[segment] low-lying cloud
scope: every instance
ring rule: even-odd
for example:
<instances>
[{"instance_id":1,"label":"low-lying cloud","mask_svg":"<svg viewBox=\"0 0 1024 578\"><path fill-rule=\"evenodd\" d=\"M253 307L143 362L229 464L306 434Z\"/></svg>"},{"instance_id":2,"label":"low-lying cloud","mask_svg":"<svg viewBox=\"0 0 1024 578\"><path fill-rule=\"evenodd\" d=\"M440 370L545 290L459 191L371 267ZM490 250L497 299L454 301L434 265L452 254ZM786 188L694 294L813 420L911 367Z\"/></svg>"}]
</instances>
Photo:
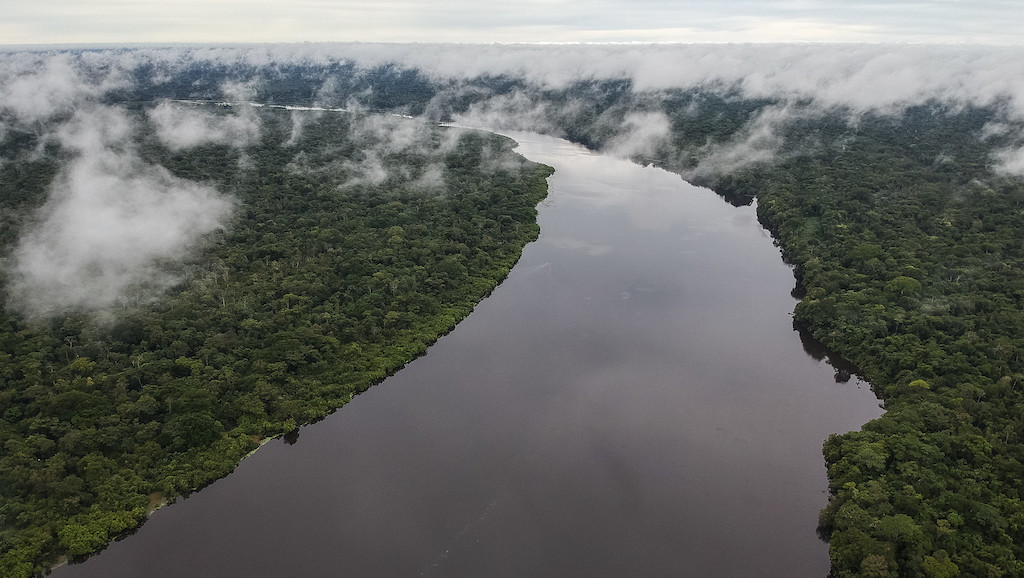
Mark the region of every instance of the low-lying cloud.
<instances>
[{"instance_id":1,"label":"low-lying cloud","mask_svg":"<svg viewBox=\"0 0 1024 578\"><path fill-rule=\"evenodd\" d=\"M272 76L283 66L325 67L334 64L353 64L364 71L385 65L417 70L433 81L445 82L506 75L542 89L559 90L577 82L592 80L629 80L635 91L658 91L681 88L738 89L743 97L815 102L822 107L842 106L857 110L878 110L935 100L986 105L1002 101L1018 115L1024 115L1024 49L1016 47L931 45L839 44L708 44L558 45L337 44L326 43L237 47L191 47L93 51L74 57L63 53L47 56L34 53L5 53L0 75L10 87L9 68L25 69L24 60L51 69L53 81L45 101L55 105L75 86L68 68L85 67L91 77L103 76L104 82L117 83L138 70L149 70L149 82L162 83L195 63L238 68ZM325 94L335 88L325 84Z\"/></svg>"},{"instance_id":2,"label":"low-lying cloud","mask_svg":"<svg viewBox=\"0 0 1024 578\"><path fill-rule=\"evenodd\" d=\"M121 70L112 70L91 79L87 76L84 61L64 52L50 55L34 53L13 53L0 58L0 111L10 114L23 123L36 123L50 118L55 115L71 113L84 101L95 99L111 90L126 85L128 81Z\"/></svg>"},{"instance_id":3,"label":"low-lying cloud","mask_svg":"<svg viewBox=\"0 0 1024 578\"><path fill-rule=\"evenodd\" d=\"M626 114L621 124L622 130L614 137L610 141L606 147L610 153L620 156L634 158L638 157L643 158L655 157L662 150L670 144L671 128L671 123L667 115L663 111L655 112L633 112Z\"/></svg>"},{"instance_id":4,"label":"low-lying cloud","mask_svg":"<svg viewBox=\"0 0 1024 578\"><path fill-rule=\"evenodd\" d=\"M748 122L744 126L731 141L724 143L709 143L697 166L689 172L688 176L702 177L732 172L753 165L772 162L784 143L781 131L784 124L794 118L795 113L791 112L788 106L771 106L764 109Z\"/></svg>"},{"instance_id":5,"label":"low-lying cloud","mask_svg":"<svg viewBox=\"0 0 1024 578\"><path fill-rule=\"evenodd\" d=\"M994 154L996 163L994 169L998 172L1004 174L1018 176L1024 176L1024 148L1010 148L1001 150Z\"/></svg>"},{"instance_id":6,"label":"low-lying cloud","mask_svg":"<svg viewBox=\"0 0 1024 578\"><path fill-rule=\"evenodd\" d=\"M48 198L25 226L23 234L7 256L8 307L32 318L72 310L98 310L150 299L179 279L180 262L206 234L224 225L233 203L210 187L177 178L163 168L145 163L135 151L136 120L123 109L100 103L109 93L129 86L130 71L112 64L111 57L94 53L12 53L0 58L0 122L5 129L32 133L39 143L58 144L64 164L48 188ZM189 114L173 117L169 104L154 111L154 124L172 148L204 142L238 141L254 134L248 119L237 120L226 116L215 120Z\"/></svg>"},{"instance_id":7,"label":"low-lying cloud","mask_svg":"<svg viewBox=\"0 0 1024 578\"><path fill-rule=\"evenodd\" d=\"M159 139L169 148L176 151L206 144L217 144L239 146L250 144L258 139L260 131L259 123L251 107L247 106L232 107L232 114L216 114L202 110L196 106L192 105L162 102L148 112L149 118L153 124Z\"/></svg>"},{"instance_id":8,"label":"low-lying cloud","mask_svg":"<svg viewBox=\"0 0 1024 578\"><path fill-rule=\"evenodd\" d=\"M208 186L176 178L162 168L144 163L131 146L140 119L149 123L162 144L175 151L205 144L244 146L261 137L257 113L247 105L219 112L165 100L158 103L139 119L109 104L117 91L189 92L240 102L257 100L265 86L280 86L282 75L300 65L322 83L306 97L320 106L379 107L384 89L372 83L381 70L415 71L433 83L434 99L419 105L427 118L446 118L454 110L456 124L563 135L580 126L596 129L609 152L636 158L664 156L682 114L659 108L658 100L674 91L698 90L725 99L756 99L764 103L727 142L708 142L700 152L694 175L733 170L753 163L770 162L783 146L781 131L792 116L817 111L844 111L853 120L865 113L898 113L910 106L937 102L948 108L988 106L998 110L997 119L976 136L1000 148L989 160L998 172L1024 176L1024 142L1015 134L1024 124L1024 49L1011 47L892 45L497 45L297 44L236 47L191 47L0 53L0 137L12 130L27 131L70 152L70 158L50 187L50 197L9 257L12 305L35 316L64 308L105 308L128 299L147 298L176 280L172 267L229 217L232 202ZM456 136L437 142L421 120L356 113L351 135L364 143L356 154L334 161L350 175L349 184L380 184L393 177L419 182L421 187L443 187L442 167L434 162L410 171L393 159L422 151L442 152L457 142ZM629 94L616 108L602 109L588 100L587 88L606 81ZM315 111L293 111L292 145L303 137L303 124ZM348 85L328 71L351 70L366 81ZM180 80L210 65L224 75L198 76L190 83Z\"/></svg>"},{"instance_id":9,"label":"low-lying cloud","mask_svg":"<svg viewBox=\"0 0 1024 578\"><path fill-rule=\"evenodd\" d=\"M111 60L123 59L123 66L135 67L144 61L165 68L195 62L242 65L255 68L283 65L323 66L333 62L352 63L365 70L389 64L420 71L436 82L508 75L544 89L562 89L575 82L591 80L629 80L636 91L657 91L678 88L715 87L738 88L744 97L815 101L822 106L842 106L864 110L920 103L933 99L966 103L989 104L1005 97L1018 113L1024 113L1024 49L1016 47L931 45L853 44L723 44L535 45L353 44L324 43L227 48L208 47L140 50L128 57L111 53Z\"/></svg>"},{"instance_id":10,"label":"low-lying cloud","mask_svg":"<svg viewBox=\"0 0 1024 578\"><path fill-rule=\"evenodd\" d=\"M523 131L528 130L560 137L563 133L556 123L556 118L564 116L550 104L539 100L536 95L528 94L522 91L516 91L510 94L500 94L472 103L467 111L457 114L453 120L457 124L470 127L486 127L495 130Z\"/></svg>"},{"instance_id":11,"label":"low-lying cloud","mask_svg":"<svg viewBox=\"0 0 1024 578\"><path fill-rule=\"evenodd\" d=\"M179 279L172 265L186 254L202 236L222 226L231 211L231 202L209 187L177 178L161 167L146 164L125 144L132 124L122 112L108 107L82 108L59 132L60 143L76 153L51 185L49 199L38 212L36 225L28 230L14 249L11 269L10 306L32 317L71 309L84 310L105 309L149 299Z\"/></svg>"},{"instance_id":12,"label":"low-lying cloud","mask_svg":"<svg viewBox=\"0 0 1024 578\"><path fill-rule=\"evenodd\" d=\"M342 186L372 185L377 186L391 180L401 181L406 186L416 190L435 191L444 187L443 155L451 150L457 145L460 134L456 131L438 131L435 124L421 117L414 118L384 114L368 114L359 112L353 113L349 131L350 137L357 147L357 153L343 161L343 169L350 178ZM425 164L407 164L401 159L422 159Z\"/></svg>"}]
</instances>

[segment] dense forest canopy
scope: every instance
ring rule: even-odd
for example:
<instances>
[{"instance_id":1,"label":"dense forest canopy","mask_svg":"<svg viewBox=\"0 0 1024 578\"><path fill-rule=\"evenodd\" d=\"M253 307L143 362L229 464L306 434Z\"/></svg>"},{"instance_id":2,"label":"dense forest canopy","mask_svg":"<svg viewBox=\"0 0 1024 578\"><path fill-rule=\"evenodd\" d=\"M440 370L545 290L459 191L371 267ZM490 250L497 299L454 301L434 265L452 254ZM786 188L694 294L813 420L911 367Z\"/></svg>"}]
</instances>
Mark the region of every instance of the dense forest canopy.
<instances>
[{"instance_id":1,"label":"dense forest canopy","mask_svg":"<svg viewBox=\"0 0 1024 578\"><path fill-rule=\"evenodd\" d=\"M754 47L570 48L561 59L537 60L537 47L461 49L356 45L336 57L316 47L150 50L6 55L3 70L0 182L5 255L1 409L4 573L30 573L59 554L84 555L143 518L150 495L179 495L227 472L259 440L318 418L422 351L500 280L536 231L533 218L547 172L512 155L508 140L431 126L436 122L537 130L667 168L740 204L758 198L758 213L793 265L802 296L794 317L818 339L853 362L886 404L885 416L825 443L831 498L819 521L836 576L996 576L1024 574L1022 349L1024 345L1024 189L1020 143L1023 106L1012 68L1022 61L1006 49L910 47L777 47L759 60ZM131 259L57 262L80 277L70 282L30 259L82 244L45 235L53 220L93 209L75 200L93 177L114 175L156 189L182 209L177 235L162 244L141 243ZM932 66L943 75L906 74L910 66ZM213 220L196 223L195 206ZM331 114L297 107L345 109Z\"/></svg>"},{"instance_id":2,"label":"dense forest canopy","mask_svg":"<svg viewBox=\"0 0 1024 578\"><path fill-rule=\"evenodd\" d=\"M129 143L109 143L101 150L73 150L75 138L53 145L34 132L15 129L5 135L6 162L0 169L4 214L7 312L0 318L3 389L0 393L4 453L1 459L3 576L29 575L59 554L86 555L142 521L153 503L196 489L225 474L262 441L322 417L418 355L459 320L507 274L525 243L537 236L535 205L544 197L549 170L512 153L513 142L495 135L442 128L403 118L254 109L238 113L170 104L172 110L132 105L110 116L140 127ZM152 172L143 186L163 186L161 210L179 213L166 223L153 214L138 238L134 223L148 215L132 205L114 207L132 222L94 206L96 189ZM208 127L259 126L246 144L199 143L184 132L194 114ZM77 212L98 211L104 231L76 230ZM176 228L181 246L148 245L145 238L168 233L159 228ZM190 232L196 218L221 217L214 226ZM170 134L161 134L160 115L175 115ZM67 262L65 252L83 262ZM128 174L111 176L126 165Z\"/></svg>"}]
</instances>

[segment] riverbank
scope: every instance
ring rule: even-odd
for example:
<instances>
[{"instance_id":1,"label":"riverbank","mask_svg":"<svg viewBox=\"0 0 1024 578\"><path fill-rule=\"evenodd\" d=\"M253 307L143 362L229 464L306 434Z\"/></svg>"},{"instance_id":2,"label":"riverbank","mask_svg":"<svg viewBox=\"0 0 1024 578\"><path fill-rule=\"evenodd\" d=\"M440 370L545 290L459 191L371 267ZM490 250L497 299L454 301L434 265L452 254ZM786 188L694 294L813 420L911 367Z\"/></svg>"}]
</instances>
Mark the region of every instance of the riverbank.
<instances>
[{"instance_id":1,"label":"riverbank","mask_svg":"<svg viewBox=\"0 0 1024 578\"><path fill-rule=\"evenodd\" d=\"M807 354L791 323L793 275L750 207L734 207L670 174L583 150L565 141L514 133L520 155L555 168L538 215L541 232L500 286L427 354L353 400L339 413L303 429L295 443L271 442L228 477L157 515L136 535L83 564L65 568L68 578L125 578L146 570L151 578L237 574L258 577L294 573L309 575L699 575L711 577L750 575L825 576L829 555L814 528L828 488L819 448L829 433L854 428L880 413L874 394L856 379L836 384L833 367ZM278 528L273 547L252 550L249 528Z\"/></svg>"},{"instance_id":2,"label":"riverbank","mask_svg":"<svg viewBox=\"0 0 1024 578\"><path fill-rule=\"evenodd\" d=\"M544 197L550 169L528 162L512 152L512 142L494 136L415 125L425 146L386 161L388 165L421 167L384 183L351 185L354 169L338 166L329 150L354 145L349 127L365 116L327 115L306 121L302 138L289 141L293 110L269 110L258 113L264 130L262 141L244 150L214 145L200 151L173 151L146 144L146 159L180 178L206 181L234 194L240 207L229 230L214 236L191 264L189 280L154 303L118 312L111 325L98 325L87 315L70 315L63 325L27 325L7 316L0 340L19 351L11 370L26 378L8 381L13 396L33 385L28 361L40 358L49 383L44 395L17 397L21 416L11 427L24 433L4 463L8 494L8 504L22 512L15 527L4 529L9 548L0 559L4 576L27 576L43 570L61 551L81 558L145 521L153 492L172 498L190 494L229 473L263 441L320 419L417 357L463 318L505 278L526 244L537 237L536 206ZM41 434L54 443L36 448L28 442L36 415L51 420ZM413 184L429 166L444 188ZM33 470L61 466L62 474L42 479ZM453 146L440 151L428 144L447 138ZM500 163L500 170L480 170L483 161ZM30 480L45 479L50 490L40 491ZM389 133L379 131L369 137L387 140ZM293 168L296 157L306 169Z\"/></svg>"}]
</instances>

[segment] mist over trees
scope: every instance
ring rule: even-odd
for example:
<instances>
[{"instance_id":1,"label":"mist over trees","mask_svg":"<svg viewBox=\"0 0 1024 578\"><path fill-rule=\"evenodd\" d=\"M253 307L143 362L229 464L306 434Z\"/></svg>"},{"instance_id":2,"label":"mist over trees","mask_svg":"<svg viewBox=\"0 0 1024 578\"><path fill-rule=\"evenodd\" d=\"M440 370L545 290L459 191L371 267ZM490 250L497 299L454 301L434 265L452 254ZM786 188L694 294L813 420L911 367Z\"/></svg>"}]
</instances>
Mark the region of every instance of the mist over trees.
<instances>
[{"instance_id":1,"label":"mist over trees","mask_svg":"<svg viewBox=\"0 0 1024 578\"><path fill-rule=\"evenodd\" d=\"M1 393L4 573L27 574L59 553L86 554L143 518L149 494L184 493L230 470L258 437L281 433L330 412L354 393L419 353L501 278L536 231L532 218L546 172L511 155L508 141L431 127L431 122L540 131L671 170L738 203L752 203L792 264L802 295L794 318L822 342L854 363L885 404L886 414L857 432L832 437L824 443L831 499L820 520L836 576L995 576L1024 574L1023 433L1024 145L1024 61L1014 49L886 46L566 47L556 58L542 47L298 46L6 54L0 61L0 184L3 188L4 295L8 306L0 348L6 386ZM210 217L200 224L186 208L177 213L193 227L152 251L141 244L130 261L89 260L90 246L58 270L98 282L105 289L64 295L60 279L32 274L33 255L68 254L71 243L47 239L46 230L95 172ZM349 116L284 107L348 109ZM184 104L174 100L230 102L231 106Z\"/></svg>"},{"instance_id":2,"label":"mist over trees","mask_svg":"<svg viewBox=\"0 0 1024 578\"><path fill-rule=\"evenodd\" d=\"M142 522L153 504L197 489L228 472L262 441L323 417L415 357L465 315L509 273L525 243L537 237L536 206L546 193L545 178L551 171L512 153L512 141L492 135L436 126L411 119L235 107L196 107L164 102L120 107L93 123L100 138L116 125L123 138L114 144L104 139L92 154L17 126L4 134L4 162L0 169L0 194L5 200L4 312L0 317L1 416L0 498L0 575L28 577L63 555L84 556ZM77 170L84 154L115 156L95 170ZM244 122L257 127L228 142L220 129ZM180 135L196 126L210 127L209 133L185 139ZM57 126L78 126L58 115Z\"/></svg>"}]
</instances>

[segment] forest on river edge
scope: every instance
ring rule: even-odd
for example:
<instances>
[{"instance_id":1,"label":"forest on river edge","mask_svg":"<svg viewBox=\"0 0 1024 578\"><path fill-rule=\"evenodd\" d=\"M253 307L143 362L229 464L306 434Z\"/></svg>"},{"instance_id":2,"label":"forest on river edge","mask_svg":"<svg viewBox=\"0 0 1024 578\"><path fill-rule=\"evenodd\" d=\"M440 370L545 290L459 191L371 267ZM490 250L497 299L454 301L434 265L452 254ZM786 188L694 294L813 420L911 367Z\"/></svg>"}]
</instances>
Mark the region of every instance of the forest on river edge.
<instances>
[{"instance_id":1,"label":"forest on river edge","mask_svg":"<svg viewBox=\"0 0 1024 578\"><path fill-rule=\"evenodd\" d=\"M820 516L819 533L829 541L833 576L1024 576L1024 505L1021 493L1024 476L1024 415L1022 351L1024 347L1024 183L993 172L987 159L995 144L984 139L985 125L998 117L995 110L951 107L934 102L891 114L867 114L851 123L845 111L830 111L792 120L783 129L784 144L772 163L726 172L713 171L695 178L737 203L756 198L759 219L773 233L795 271L801 298L794 319L825 345L853 363L883 401L886 413L857 432L831 436L823 447L829 475L830 502ZM703 150L768 104L690 95L664 110L673 117L673 145L650 160L681 173L699 164ZM584 125L577 139L599 144L602 137ZM694 117L678 114L684 103L703 110Z\"/></svg>"},{"instance_id":2,"label":"forest on river edge","mask_svg":"<svg viewBox=\"0 0 1024 578\"><path fill-rule=\"evenodd\" d=\"M678 92L657 100L638 98L623 87L586 85L575 89L605 101L567 125L571 138L598 148L616 137L613 118L634 110L662 110L672 121L671 143L641 159L687 175L739 204L756 198L759 219L773 234L794 269L800 298L794 320L829 348L853 363L883 401L887 413L855 432L831 436L824 444L831 500L819 518L819 534L830 543L831 575L838 577L952 576L1024 576L1024 356L1024 182L992 170L991 153L1007 142L986 130L1001 119L1000 110L932 102L889 113L854 114L844 109L800 111L779 128L780 147L770 161L728 170L698 170L717 144L744 137L744 126L776 103L696 92Z\"/></svg>"},{"instance_id":3,"label":"forest on river edge","mask_svg":"<svg viewBox=\"0 0 1024 578\"><path fill-rule=\"evenodd\" d=\"M981 135L993 112L975 109L955 110L936 104L911 108L894 116L868 115L853 128L840 117L793 123L786 137L792 144L811 137L818 143L813 149L794 147L792 158L770 168L745 170L722 178L718 186L758 197L758 217L776 235L804 293L795 311L795 321L811 329L813 336L854 363L885 404L886 413L857 432L831 436L823 446L830 483L830 503L820 516L819 532L829 540L833 574L837 576L1024 576L1024 505L1021 494L1024 477L1024 359L1024 243L1024 186L1019 179L994 175L985 159L989 150Z\"/></svg>"},{"instance_id":4,"label":"forest on river edge","mask_svg":"<svg viewBox=\"0 0 1024 578\"><path fill-rule=\"evenodd\" d=\"M630 153L638 162L659 164L740 204L756 198L759 219L771 230L795 272L800 297L794 320L855 365L884 402L886 414L856 431L825 440L830 499L819 520L835 576L1024 576L1024 415L1022 351L1024 347L1024 182L994 169L993 152L1011 144L1022 128L1006 118L998 103L983 107L934 101L888 111L861 112L786 102L785 118L772 125L771 155L757 162L711 163L727 145L753 141L750 127L779 110L780 101L748 98L727 86L645 92L624 81L578 81L561 88L538 88L519 78L485 76L453 86L396 66L359 70L350 65L278 66L268 73L247 66L196 65L156 87L139 83L108 100L144 107L157 98L217 99L220 83L263 75L252 100L266 103L362 107L445 121L501 96L535 116L533 126L596 149L615 150L637 115L663 115L669 122L668 136L646 151ZM506 140L469 135L444 156L446 195L429 195L394 182L345 188L344 168L317 154L321 141L304 145L311 167L296 172L295 150L284 147L287 115L267 110L264 139L243 149L210 145L178 154L140 136L140 154L179 175L216 183L242 200L238 220L226 233L215 233L189 267L188 281L150 307L129 307L107 333L75 315L32 327L6 315L0 348L8 386L0 395L4 441L3 572L29 574L61 552L84 554L142 518L151 495L186 492L231 469L260 436L275 435L321 416L423 349L431 334L443 333L507 272L523 243L536 236L533 208L542 195L546 169L518 161L517 170L479 172L480 163L508 152ZM6 247L59 170L55 149L48 156L0 166L4 198L19 199L2 213ZM8 159L36 146L30 134L7 133L3 147ZM431 162L408 152L385 160L391 166L427 167ZM410 337L401 351L381 348L391 334ZM332 140L334 159L360 152ZM328 79L334 84L329 99L319 91ZM338 133L310 131L327 142Z\"/></svg>"},{"instance_id":5,"label":"forest on river edge","mask_svg":"<svg viewBox=\"0 0 1024 578\"><path fill-rule=\"evenodd\" d=\"M83 556L139 524L160 501L189 493L228 473L262 441L322 418L425 351L429 344L451 329L508 274L526 243L537 237L536 206L544 197L550 168L529 162L512 151L513 141L498 136L373 115L303 114L301 120L281 110L260 110L260 140L244 147L210 144L173 151L144 129L133 144L142 160L166 167L174 177L212 184L236 199L235 213L227 227L208 236L189 262L177 265L182 281L155 300L126 301L100 319L95 313L67 311L28 321L9 311L0 314L0 430L4 451L0 461L0 575L15 577L41 572L61 555ZM50 146L39 156L35 134L8 133L3 143L3 157L17 161L0 165L0 185L5 253L29 223L70 153ZM376 150L381 173L365 179L356 167ZM400 147L387 142L395 131L407 140ZM145 126L141 105L135 116Z\"/></svg>"}]
</instances>

